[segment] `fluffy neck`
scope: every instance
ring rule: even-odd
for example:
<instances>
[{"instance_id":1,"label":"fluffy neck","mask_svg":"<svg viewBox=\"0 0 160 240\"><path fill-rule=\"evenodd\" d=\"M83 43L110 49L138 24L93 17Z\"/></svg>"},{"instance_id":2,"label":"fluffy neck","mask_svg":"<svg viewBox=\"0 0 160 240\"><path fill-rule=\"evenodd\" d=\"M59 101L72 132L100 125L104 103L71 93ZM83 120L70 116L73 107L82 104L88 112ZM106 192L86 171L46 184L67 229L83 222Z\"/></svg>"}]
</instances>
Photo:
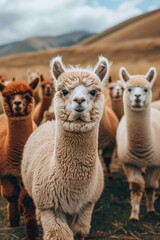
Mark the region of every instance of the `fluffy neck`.
<instances>
[{"instance_id":1,"label":"fluffy neck","mask_svg":"<svg viewBox=\"0 0 160 240\"><path fill-rule=\"evenodd\" d=\"M128 142L129 150L134 153L134 152L139 153L145 152L145 150L149 151L152 147L152 133L151 128L150 111L151 109L149 105L145 110L141 111L133 111L128 108L130 107L125 107L126 124L127 126Z\"/></svg>"},{"instance_id":2,"label":"fluffy neck","mask_svg":"<svg viewBox=\"0 0 160 240\"><path fill-rule=\"evenodd\" d=\"M113 110L116 114L119 120L121 119L121 118L124 114L123 102L122 98L118 98L120 99L113 99L111 100L112 104L112 108Z\"/></svg>"},{"instance_id":3,"label":"fluffy neck","mask_svg":"<svg viewBox=\"0 0 160 240\"><path fill-rule=\"evenodd\" d=\"M52 96L48 97L44 97L44 95L42 99L41 98L40 107L41 111L43 111L48 110L52 102L53 97Z\"/></svg>"},{"instance_id":4,"label":"fluffy neck","mask_svg":"<svg viewBox=\"0 0 160 240\"><path fill-rule=\"evenodd\" d=\"M56 126L55 140L56 138L54 157L58 166L64 174L64 176L71 175L73 175L73 179L76 179L81 176L81 180L85 179L84 172L89 177L93 172L95 168L97 157L98 159L98 131L99 125L94 126L92 130L88 132L78 132L80 133L73 132L69 132L63 129L61 123L56 120Z\"/></svg>"},{"instance_id":5,"label":"fluffy neck","mask_svg":"<svg viewBox=\"0 0 160 240\"><path fill-rule=\"evenodd\" d=\"M8 151L14 153L12 152L22 153L24 145L26 142L29 136L33 130L32 119L30 115L29 116L21 117L19 117L7 118L7 122L8 126L7 131L7 137Z\"/></svg>"}]
</instances>

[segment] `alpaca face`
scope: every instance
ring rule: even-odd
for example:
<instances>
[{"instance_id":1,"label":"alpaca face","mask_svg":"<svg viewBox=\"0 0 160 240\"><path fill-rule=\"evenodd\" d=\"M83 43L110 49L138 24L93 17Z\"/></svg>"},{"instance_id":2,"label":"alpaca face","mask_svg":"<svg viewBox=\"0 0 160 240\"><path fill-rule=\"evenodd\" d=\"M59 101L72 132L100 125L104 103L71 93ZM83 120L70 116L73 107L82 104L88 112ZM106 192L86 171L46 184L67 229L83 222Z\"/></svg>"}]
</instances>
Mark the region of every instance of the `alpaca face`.
<instances>
[{"instance_id":1,"label":"alpaca face","mask_svg":"<svg viewBox=\"0 0 160 240\"><path fill-rule=\"evenodd\" d=\"M96 78L95 78L84 72L84 80L83 78L83 74L77 72L78 79L76 83L74 78L73 80L75 83L74 87L66 85L63 80L68 78L67 73L67 75L63 74L62 78L60 78L58 86L58 91L55 96L55 110L58 114L58 118L64 123L65 128L72 129L73 125L81 126L86 127L86 130L90 128L91 126L95 125L97 121L101 119L104 103L104 97L102 93L102 86L101 82L98 82ZM87 85L91 79L92 84ZM86 74L88 77L89 81L86 80ZM63 81L63 86L60 85ZM79 82L79 77L81 78ZM72 73L69 74L72 75Z\"/></svg>"},{"instance_id":2,"label":"alpaca face","mask_svg":"<svg viewBox=\"0 0 160 240\"><path fill-rule=\"evenodd\" d=\"M31 94L26 92L27 93L13 95L7 96L4 99L4 107L7 113L11 114L13 116L23 116L27 114L31 113L32 109L31 105L33 105L33 98ZM10 111L7 110L10 109Z\"/></svg>"},{"instance_id":3,"label":"alpaca face","mask_svg":"<svg viewBox=\"0 0 160 240\"><path fill-rule=\"evenodd\" d=\"M151 103L152 97L152 93L151 89L153 85L156 75L156 71L154 68L150 68L146 75L129 75L125 68L121 68L120 71L120 76L125 89L124 98L124 102L131 110L136 111L142 111Z\"/></svg>"},{"instance_id":4,"label":"alpaca face","mask_svg":"<svg viewBox=\"0 0 160 240\"><path fill-rule=\"evenodd\" d=\"M149 102L150 104L151 95L151 91L150 87L145 84L144 86L140 86L132 87L132 86L128 84L126 90L126 96L128 104L131 108L131 109L136 110L143 110L144 107L148 106Z\"/></svg>"},{"instance_id":5,"label":"alpaca face","mask_svg":"<svg viewBox=\"0 0 160 240\"><path fill-rule=\"evenodd\" d=\"M53 81L45 81L41 83L42 92L43 96L48 97L53 97L54 95L54 88Z\"/></svg>"},{"instance_id":6,"label":"alpaca face","mask_svg":"<svg viewBox=\"0 0 160 240\"><path fill-rule=\"evenodd\" d=\"M34 103L33 90L37 87L39 80L40 79L34 79L29 85L23 82L13 82L9 84L6 86L1 83L0 84L0 91L2 92L3 100L3 106L5 114L9 117L24 116L29 115L32 111L34 107Z\"/></svg>"},{"instance_id":7,"label":"alpaca face","mask_svg":"<svg viewBox=\"0 0 160 240\"><path fill-rule=\"evenodd\" d=\"M117 82L109 84L110 95L112 99L116 100L117 98L117 100L121 98L122 98L124 89L121 82L119 81L117 81Z\"/></svg>"}]
</instances>

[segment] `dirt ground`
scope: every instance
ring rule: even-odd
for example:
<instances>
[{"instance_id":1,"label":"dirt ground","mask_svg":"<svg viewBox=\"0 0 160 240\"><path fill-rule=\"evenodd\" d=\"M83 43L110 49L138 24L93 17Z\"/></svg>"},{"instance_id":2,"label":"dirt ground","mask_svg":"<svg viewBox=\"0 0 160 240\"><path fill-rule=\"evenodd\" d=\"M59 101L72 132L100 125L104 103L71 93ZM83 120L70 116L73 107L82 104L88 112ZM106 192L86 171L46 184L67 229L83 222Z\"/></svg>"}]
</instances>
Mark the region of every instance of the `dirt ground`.
<instances>
[{"instance_id":1,"label":"dirt ground","mask_svg":"<svg viewBox=\"0 0 160 240\"><path fill-rule=\"evenodd\" d=\"M125 177L123 173L119 168L115 167L117 163L115 161L114 165L113 172L111 181L109 180L105 173L105 186L104 191L100 199L97 203L95 207L92 219L91 230L87 240L146 240L152 240L150 239L159 240L160 238L160 217L155 219L153 216L147 216L145 209L145 199L143 198L141 206L140 221L137 223L128 222L128 218L130 214L130 202L129 189L128 184ZM0 240L26 240L24 231L23 218L22 219L20 227L14 228L7 228L7 220L6 201L0 197ZM160 212L160 190L156 196L156 210Z\"/></svg>"}]
</instances>

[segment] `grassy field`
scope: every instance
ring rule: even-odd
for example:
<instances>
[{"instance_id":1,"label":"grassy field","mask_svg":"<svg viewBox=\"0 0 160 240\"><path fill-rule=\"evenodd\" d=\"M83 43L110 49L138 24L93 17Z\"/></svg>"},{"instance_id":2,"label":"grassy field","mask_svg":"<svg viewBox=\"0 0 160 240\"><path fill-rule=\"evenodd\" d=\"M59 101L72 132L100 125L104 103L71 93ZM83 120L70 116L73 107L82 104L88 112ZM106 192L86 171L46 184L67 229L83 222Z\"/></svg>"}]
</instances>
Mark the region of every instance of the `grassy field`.
<instances>
[{"instance_id":1,"label":"grassy field","mask_svg":"<svg viewBox=\"0 0 160 240\"><path fill-rule=\"evenodd\" d=\"M105 186L104 191L94 210L91 227L91 231L87 239L92 240L149 240L153 239L158 240L160 239L160 217L157 219L152 216L148 216L145 209L145 200L144 197L141 206L140 221L136 223L129 222L128 218L130 214L130 202L129 189L128 184L124 175L121 170L117 167L118 165L116 161L115 161L112 169L113 173L113 177L110 181L105 174ZM7 222L6 201L0 197L0 240L26 240L24 230L23 219L22 217L21 226L16 228L7 228ZM160 212L160 190L156 197L156 209Z\"/></svg>"}]
</instances>

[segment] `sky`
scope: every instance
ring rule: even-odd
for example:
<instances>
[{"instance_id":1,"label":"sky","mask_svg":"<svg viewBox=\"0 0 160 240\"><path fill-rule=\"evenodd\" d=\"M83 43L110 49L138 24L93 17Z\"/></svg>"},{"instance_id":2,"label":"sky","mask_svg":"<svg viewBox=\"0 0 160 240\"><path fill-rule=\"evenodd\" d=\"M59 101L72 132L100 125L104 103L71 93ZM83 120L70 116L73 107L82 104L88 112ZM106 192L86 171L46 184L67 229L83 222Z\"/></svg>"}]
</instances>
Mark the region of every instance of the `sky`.
<instances>
[{"instance_id":1,"label":"sky","mask_svg":"<svg viewBox=\"0 0 160 240\"><path fill-rule=\"evenodd\" d=\"M36 36L55 36L74 31L85 31L93 33L100 32L127 19L141 14L155 9L160 8L160 0L89 0L11 0L0 0L0 45L15 41L17 41Z\"/></svg>"}]
</instances>

